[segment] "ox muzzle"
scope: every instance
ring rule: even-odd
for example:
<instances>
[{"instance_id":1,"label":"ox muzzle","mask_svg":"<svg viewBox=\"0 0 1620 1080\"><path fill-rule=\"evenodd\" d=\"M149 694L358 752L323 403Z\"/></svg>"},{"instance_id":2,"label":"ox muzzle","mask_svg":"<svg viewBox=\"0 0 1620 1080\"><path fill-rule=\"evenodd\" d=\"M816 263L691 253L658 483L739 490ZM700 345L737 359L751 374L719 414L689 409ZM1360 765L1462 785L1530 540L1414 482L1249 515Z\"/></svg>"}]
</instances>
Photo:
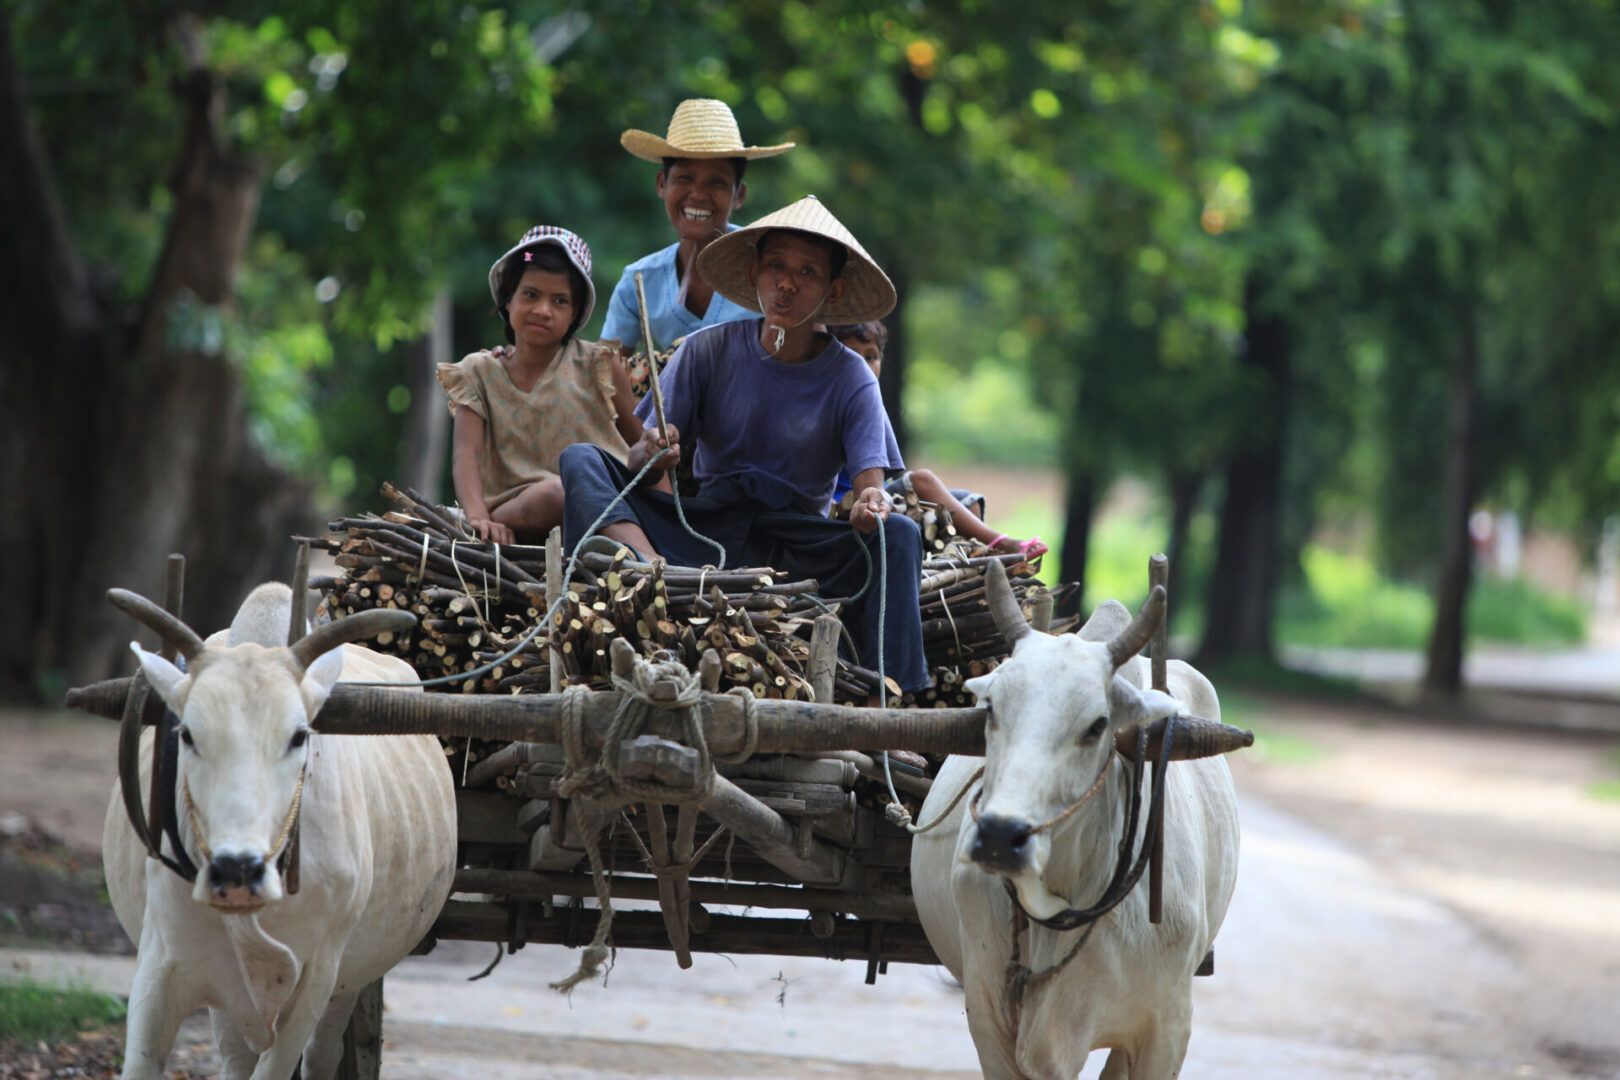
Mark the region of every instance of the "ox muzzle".
<instances>
[{"instance_id":1,"label":"ox muzzle","mask_svg":"<svg viewBox=\"0 0 1620 1080\"><path fill-rule=\"evenodd\" d=\"M267 876L267 865L264 856L255 854L240 855L215 853L207 865L207 878L209 890L209 901L217 907L226 908L257 907L267 899L263 894Z\"/></svg>"},{"instance_id":2,"label":"ox muzzle","mask_svg":"<svg viewBox=\"0 0 1620 1080\"><path fill-rule=\"evenodd\" d=\"M1021 874L1030 868L1035 844L1035 828L1027 821L986 814L978 819L969 856L974 863L988 871L1005 875Z\"/></svg>"}]
</instances>

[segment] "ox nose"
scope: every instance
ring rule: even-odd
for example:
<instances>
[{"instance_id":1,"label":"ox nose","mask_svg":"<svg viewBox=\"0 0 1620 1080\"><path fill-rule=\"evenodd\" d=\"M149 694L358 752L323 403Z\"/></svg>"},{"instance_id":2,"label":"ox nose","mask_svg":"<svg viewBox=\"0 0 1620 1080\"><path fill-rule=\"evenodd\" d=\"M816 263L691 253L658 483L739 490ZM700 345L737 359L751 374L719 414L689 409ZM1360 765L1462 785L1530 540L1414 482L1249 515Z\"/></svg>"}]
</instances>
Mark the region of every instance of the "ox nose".
<instances>
[{"instance_id":1,"label":"ox nose","mask_svg":"<svg viewBox=\"0 0 1620 1080\"><path fill-rule=\"evenodd\" d=\"M220 892L230 888L247 888L255 893L263 885L266 868L263 857L259 855L220 855L214 856L210 862L208 872L210 886Z\"/></svg>"},{"instance_id":2,"label":"ox nose","mask_svg":"<svg viewBox=\"0 0 1620 1080\"><path fill-rule=\"evenodd\" d=\"M975 839L969 854L973 861L987 869L1009 873L1017 873L1025 867L1029 854L1032 831L1027 822L987 815L979 819Z\"/></svg>"}]
</instances>

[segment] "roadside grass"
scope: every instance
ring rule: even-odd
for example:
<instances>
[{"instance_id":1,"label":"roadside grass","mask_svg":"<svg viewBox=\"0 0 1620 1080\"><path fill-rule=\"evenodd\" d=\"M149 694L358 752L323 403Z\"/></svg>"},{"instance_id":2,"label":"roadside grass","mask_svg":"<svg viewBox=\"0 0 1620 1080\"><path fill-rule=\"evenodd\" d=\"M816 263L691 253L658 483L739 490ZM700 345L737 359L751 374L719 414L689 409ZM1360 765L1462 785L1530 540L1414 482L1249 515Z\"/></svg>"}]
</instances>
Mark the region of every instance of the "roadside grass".
<instances>
[{"instance_id":1,"label":"roadside grass","mask_svg":"<svg viewBox=\"0 0 1620 1080\"><path fill-rule=\"evenodd\" d=\"M25 978L20 981L0 981L0 1041L9 1040L54 1044L69 1040L81 1031L122 1020L127 1008L120 999L103 993L75 987L61 988L46 986Z\"/></svg>"},{"instance_id":2,"label":"roadside grass","mask_svg":"<svg viewBox=\"0 0 1620 1080\"><path fill-rule=\"evenodd\" d=\"M1620 802L1620 777L1611 777L1589 783L1584 789L1588 796L1599 801L1613 801ZM1608 756L1610 767L1620 772L1620 748L1612 749Z\"/></svg>"},{"instance_id":3,"label":"roadside grass","mask_svg":"<svg viewBox=\"0 0 1620 1080\"><path fill-rule=\"evenodd\" d=\"M1620 778L1609 778L1588 784L1585 790L1588 795L1594 799L1604 801L1620 802Z\"/></svg>"},{"instance_id":4,"label":"roadside grass","mask_svg":"<svg viewBox=\"0 0 1620 1080\"><path fill-rule=\"evenodd\" d=\"M1434 616L1433 601L1426 588L1385 578L1369 560L1309 543L1302 554L1304 583L1283 589L1276 627L1278 641L1290 644L1380 648L1422 649L1426 644ZM1577 602L1518 580L1476 578L1471 586L1466 617L1469 640L1537 647L1549 647L1579 644L1585 639L1585 618Z\"/></svg>"},{"instance_id":5,"label":"roadside grass","mask_svg":"<svg viewBox=\"0 0 1620 1080\"><path fill-rule=\"evenodd\" d=\"M1419 649L1425 648L1435 612L1427 589L1387 578L1367 559L1309 543L1302 554L1303 581L1282 586L1274 630L1278 644L1372 648ZM1471 587L1467 612L1468 640L1534 647L1576 646L1586 639L1585 617L1579 603L1521 581L1478 577ZM1108 514L1095 523L1090 542L1084 611L1089 612L1100 599L1115 598L1134 611L1147 595L1147 559L1165 548L1165 524L1156 515ZM1176 595L1172 597L1172 634L1180 641L1198 641L1204 626L1203 602L1213 544L1213 519L1207 513L1194 519L1186 564L1177 569ZM1041 535L1054 550L1044 557L1041 579L1051 585L1067 579L1060 557L1062 521L1060 509L1036 500L1024 500L1010 507L992 507L990 517L996 527L1018 537ZM1279 690L1313 693L1332 690L1326 685L1275 688Z\"/></svg>"},{"instance_id":6,"label":"roadside grass","mask_svg":"<svg viewBox=\"0 0 1620 1080\"><path fill-rule=\"evenodd\" d=\"M1226 724L1253 731L1255 738L1254 745L1240 752L1253 762L1266 762L1283 765L1307 765L1327 757L1327 750L1309 738L1283 730L1265 719L1267 713L1275 711L1245 689L1220 691L1221 719Z\"/></svg>"}]
</instances>

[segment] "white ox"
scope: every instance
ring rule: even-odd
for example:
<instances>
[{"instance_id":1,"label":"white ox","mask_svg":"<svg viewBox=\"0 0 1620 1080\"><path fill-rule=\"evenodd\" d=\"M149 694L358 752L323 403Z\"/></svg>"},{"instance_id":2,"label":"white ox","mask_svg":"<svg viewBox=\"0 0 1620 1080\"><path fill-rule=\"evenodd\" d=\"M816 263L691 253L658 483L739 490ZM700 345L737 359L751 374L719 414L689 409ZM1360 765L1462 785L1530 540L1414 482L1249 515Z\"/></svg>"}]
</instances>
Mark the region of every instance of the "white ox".
<instances>
[{"instance_id":1,"label":"white ox","mask_svg":"<svg viewBox=\"0 0 1620 1080\"><path fill-rule=\"evenodd\" d=\"M914 839L911 871L921 921L937 955L965 987L968 1023L985 1077L1074 1080L1094 1047L1112 1048L1102 1075L1107 1080L1167 1080L1179 1074L1191 1028L1191 980L1216 937L1235 885L1239 836L1234 790L1227 764L1218 756L1178 761L1167 770L1162 923L1151 924L1146 880L1088 928L1053 929L1036 922L1095 905L1111 883L1129 808L1131 763L1116 753L1116 734L1171 714L1220 718L1210 682L1188 665L1170 661L1168 683L1174 697L1140 687L1147 664L1135 656L1163 616L1163 591L1158 589L1134 622L1116 601L1102 604L1077 636L1034 633L1024 621L999 566L992 565L988 589L991 608L1015 652L996 671L966 683L989 712L982 783L975 780L981 758L954 757L946 761L924 805L920 820L931 823L971 784L942 827ZM1226 726L1176 722L1183 743L1213 740L1202 752L1244 746L1246 735ZM1139 836L1146 830L1148 784L1142 783Z\"/></svg>"},{"instance_id":2,"label":"white ox","mask_svg":"<svg viewBox=\"0 0 1620 1080\"><path fill-rule=\"evenodd\" d=\"M436 737L322 736L309 726L337 680L418 683L408 664L345 642L413 621L405 612L370 612L338 620L302 637L303 615L291 616L291 590L273 582L250 594L229 628L203 642L179 620L136 595L113 590L114 602L150 626L188 658L188 672L132 644L148 680L180 719L175 795L181 837L198 873L194 886L146 854L116 788L106 813L103 846L109 892L119 920L138 946L122 1080L159 1080L181 1020L199 1006L209 1005L227 1080L288 1080L302 1056L304 1080L330 1080L339 1065L343 1033L359 991L391 968L422 939L448 896L455 866L456 828L453 781ZM299 816L300 889L289 896L276 861L290 823ZM153 733L143 733L143 792ZM290 620L300 640L287 647Z\"/></svg>"}]
</instances>

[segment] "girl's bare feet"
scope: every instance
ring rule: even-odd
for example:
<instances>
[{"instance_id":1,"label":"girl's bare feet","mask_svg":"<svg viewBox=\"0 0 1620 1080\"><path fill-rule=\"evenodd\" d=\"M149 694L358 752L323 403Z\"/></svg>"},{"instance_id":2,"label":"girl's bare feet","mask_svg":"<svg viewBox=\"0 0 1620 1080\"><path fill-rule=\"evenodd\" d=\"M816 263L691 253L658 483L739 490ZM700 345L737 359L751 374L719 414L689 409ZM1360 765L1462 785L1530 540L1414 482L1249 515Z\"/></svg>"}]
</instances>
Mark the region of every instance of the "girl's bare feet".
<instances>
[{"instance_id":1,"label":"girl's bare feet","mask_svg":"<svg viewBox=\"0 0 1620 1080\"><path fill-rule=\"evenodd\" d=\"M1033 537L1027 540L1019 540L1003 534L993 540L989 546L992 552L998 554L1019 554L1026 559L1033 559L1045 554L1050 548L1038 537Z\"/></svg>"}]
</instances>

